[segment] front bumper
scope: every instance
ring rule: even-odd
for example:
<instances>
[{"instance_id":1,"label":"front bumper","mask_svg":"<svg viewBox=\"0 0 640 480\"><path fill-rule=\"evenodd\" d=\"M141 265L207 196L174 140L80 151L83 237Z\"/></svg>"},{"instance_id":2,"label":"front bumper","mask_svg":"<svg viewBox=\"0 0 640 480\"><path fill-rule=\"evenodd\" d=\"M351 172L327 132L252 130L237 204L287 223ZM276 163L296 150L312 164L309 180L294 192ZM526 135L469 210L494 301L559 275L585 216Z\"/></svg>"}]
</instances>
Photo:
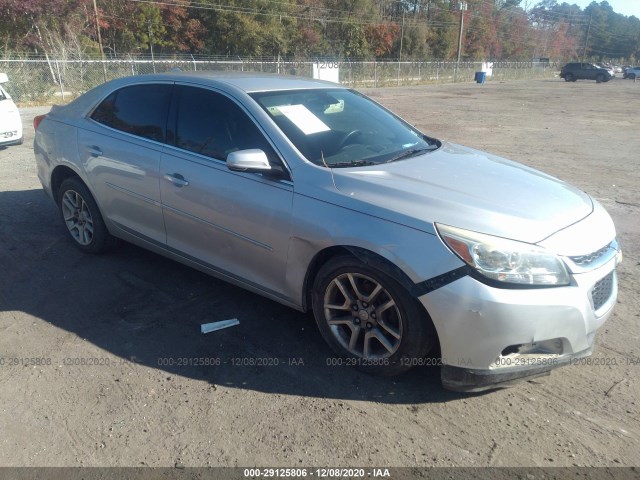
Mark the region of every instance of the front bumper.
<instances>
[{"instance_id":1,"label":"front bumper","mask_svg":"<svg viewBox=\"0 0 640 480\"><path fill-rule=\"evenodd\" d=\"M616 266L619 258L614 256L610 261L591 271L573 275L573 282L565 287L525 289L494 288L470 276L466 276L424 295L419 298L433 320L439 337L442 357L442 380L445 388L461 391L477 391L500 387L520 378L547 374L550 370L592 354L596 332L611 314L617 298ZM603 297L602 284L607 288Z\"/></svg>"},{"instance_id":2,"label":"front bumper","mask_svg":"<svg viewBox=\"0 0 640 480\"><path fill-rule=\"evenodd\" d=\"M512 360L513 366L507 369L499 370L466 368L447 365L443 365L441 372L442 385L448 390L464 392L477 392L492 389L507 387L525 378L530 379L550 374L554 368L571 364L577 360L590 356L594 349L593 341L589 348L575 354L568 354L558 358L546 358L542 356L536 358L517 360Z\"/></svg>"}]
</instances>

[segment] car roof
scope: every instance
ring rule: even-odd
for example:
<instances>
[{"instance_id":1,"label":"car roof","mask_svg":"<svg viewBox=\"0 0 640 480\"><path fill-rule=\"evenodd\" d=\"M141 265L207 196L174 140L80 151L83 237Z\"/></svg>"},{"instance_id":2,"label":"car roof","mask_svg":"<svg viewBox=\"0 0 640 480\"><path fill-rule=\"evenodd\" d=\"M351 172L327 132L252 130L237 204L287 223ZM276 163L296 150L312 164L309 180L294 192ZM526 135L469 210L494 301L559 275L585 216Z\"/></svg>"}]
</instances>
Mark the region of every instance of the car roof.
<instances>
[{"instance_id":1,"label":"car roof","mask_svg":"<svg viewBox=\"0 0 640 480\"><path fill-rule=\"evenodd\" d=\"M260 92L307 89L346 88L338 84L325 81L296 76L261 73L224 72L206 71L200 72L171 72L159 74L142 75L127 77L128 83L135 83L141 81L178 81L203 85L218 86L227 85L248 93Z\"/></svg>"}]
</instances>

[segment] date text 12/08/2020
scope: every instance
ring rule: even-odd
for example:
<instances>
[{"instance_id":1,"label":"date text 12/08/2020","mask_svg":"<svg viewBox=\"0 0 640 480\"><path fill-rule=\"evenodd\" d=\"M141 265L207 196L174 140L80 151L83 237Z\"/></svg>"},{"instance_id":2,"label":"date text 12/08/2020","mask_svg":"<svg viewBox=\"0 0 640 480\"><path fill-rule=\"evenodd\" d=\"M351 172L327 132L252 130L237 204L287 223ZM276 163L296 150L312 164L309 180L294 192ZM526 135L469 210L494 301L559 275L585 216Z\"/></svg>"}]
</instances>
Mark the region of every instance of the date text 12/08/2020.
<instances>
[{"instance_id":1,"label":"date text 12/08/2020","mask_svg":"<svg viewBox=\"0 0 640 480\"><path fill-rule=\"evenodd\" d=\"M373 468L369 469L365 468L249 468L243 470L243 477L248 478L308 477L329 478L363 478L367 477L382 478L392 477L389 468Z\"/></svg>"}]
</instances>

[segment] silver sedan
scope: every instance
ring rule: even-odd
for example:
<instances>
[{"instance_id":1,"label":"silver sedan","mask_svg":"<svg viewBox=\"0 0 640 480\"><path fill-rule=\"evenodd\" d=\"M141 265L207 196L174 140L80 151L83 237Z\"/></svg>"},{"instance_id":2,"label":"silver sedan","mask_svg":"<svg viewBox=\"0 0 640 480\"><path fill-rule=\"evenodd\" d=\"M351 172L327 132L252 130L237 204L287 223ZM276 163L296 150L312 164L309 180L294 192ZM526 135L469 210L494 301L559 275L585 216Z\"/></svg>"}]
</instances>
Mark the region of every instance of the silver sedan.
<instances>
[{"instance_id":1,"label":"silver sedan","mask_svg":"<svg viewBox=\"0 0 640 480\"><path fill-rule=\"evenodd\" d=\"M625 72L624 77L635 81L639 76L640 78L640 67L631 67L625 70Z\"/></svg>"},{"instance_id":2,"label":"silver sedan","mask_svg":"<svg viewBox=\"0 0 640 480\"><path fill-rule=\"evenodd\" d=\"M36 117L35 155L41 184L57 205L71 239L82 251L99 254L123 239L300 310L312 310L322 336L336 353L365 371L391 376L423 363L431 351L439 352L444 387L468 392L497 387L522 377L541 374L592 353L596 332L611 314L617 295L616 267L621 257L613 223L604 209L590 196L557 179L514 162L430 137L360 93L328 82L265 75L169 74L121 78L93 89L66 106L54 107L47 116Z\"/></svg>"}]
</instances>

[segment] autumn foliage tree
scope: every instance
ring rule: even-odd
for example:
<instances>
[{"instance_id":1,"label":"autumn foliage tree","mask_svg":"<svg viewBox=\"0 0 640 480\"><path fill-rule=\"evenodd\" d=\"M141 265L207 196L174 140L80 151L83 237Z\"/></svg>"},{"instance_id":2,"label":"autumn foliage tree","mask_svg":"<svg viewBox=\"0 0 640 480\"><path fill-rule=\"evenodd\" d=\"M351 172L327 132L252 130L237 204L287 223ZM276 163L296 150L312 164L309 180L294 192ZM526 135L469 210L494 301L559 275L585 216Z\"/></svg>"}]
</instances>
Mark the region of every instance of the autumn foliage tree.
<instances>
[{"instance_id":1,"label":"autumn foliage tree","mask_svg":"<svg viewBox=\"0 0 640 480\"><path fill-rule=\"evenodd\" d=\"M186 53L243 57L392 59L401 57L405 60L455 59L457 52L460 15L464 15L462 58L466 60L528 60L544 57L559 59L581 58L635 60L640 53L640 19L619 14L606 1L592 2L586 9L556 0L467 0L468 9L461 14L460 0L197 0L97 0L97 18L91 0L0 0L0 51L6 56L17 52L35 54L96 55L101 52L96 32L101 32L103 55L146 54L152 49L158 54Z\"/></svg>"},{"instance_id":2,"label":"autumn foliage tree","mask_svg":"<svg viewBox=\"0 0 640 480\"><path fill-rule=\"evenodd\" d=\"M400 32L400 25L389 23L384 24L370 25L365 26L365 36L372 54L376 57L383 58L390 56L392 53L395 41Z\"/></svg>"}]
</instances>

